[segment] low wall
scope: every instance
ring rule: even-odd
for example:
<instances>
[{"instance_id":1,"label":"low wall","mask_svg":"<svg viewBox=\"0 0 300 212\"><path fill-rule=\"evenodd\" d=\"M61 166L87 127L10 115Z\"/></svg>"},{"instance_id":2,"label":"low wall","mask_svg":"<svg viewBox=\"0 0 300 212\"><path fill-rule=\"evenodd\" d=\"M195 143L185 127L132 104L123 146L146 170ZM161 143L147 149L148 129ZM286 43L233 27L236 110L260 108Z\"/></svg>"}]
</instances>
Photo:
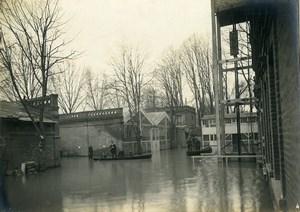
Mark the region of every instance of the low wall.
<instances>
[{"instance_id":1,"label":"low wall","mask_svg":"<svg viewBox=\"0 0 300 212\"><path fill-rule=\"evenodd\" d=\"M60 129L61 151L62 156L88 156L88 147L92 146L94 150L100 148L109 146L113 142L117 145L118 149L122 147L123 133L123 113L121 107L116 109L112 109L96 111L84 112L70 114L66 114L60 115L59 120Z\"/></svg>"}]
</instances>

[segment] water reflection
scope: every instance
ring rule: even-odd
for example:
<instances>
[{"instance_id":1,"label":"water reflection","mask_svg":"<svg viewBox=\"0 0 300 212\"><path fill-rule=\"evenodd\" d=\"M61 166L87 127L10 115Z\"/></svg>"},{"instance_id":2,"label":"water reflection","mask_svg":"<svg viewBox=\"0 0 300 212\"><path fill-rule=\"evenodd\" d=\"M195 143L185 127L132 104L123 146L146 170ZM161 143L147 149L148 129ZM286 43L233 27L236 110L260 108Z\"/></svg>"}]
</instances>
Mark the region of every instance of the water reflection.
<instances>
[{"instance_id":1,"label":"water reflection","mask_svg":"<svg viewBox=\"0 0 300 212\"><path fill-rule=\"evenodd\" d=\"M164 151L154 154L152 160L116 161L92 161L85 158L63 158L61 168L50 169L43 173L36 176L16 177L5 177L5 192L8 204L13 210L28 211L130 211L136 212L151 211L176 211L180 212L197 211L272 211L272 204L267 191L267 187L260 170L255 163L239 162L232 162L226 165L213 160L208 160L193 164L190 158L186 156L184 149Z\"/></svg>"}]
</instances>

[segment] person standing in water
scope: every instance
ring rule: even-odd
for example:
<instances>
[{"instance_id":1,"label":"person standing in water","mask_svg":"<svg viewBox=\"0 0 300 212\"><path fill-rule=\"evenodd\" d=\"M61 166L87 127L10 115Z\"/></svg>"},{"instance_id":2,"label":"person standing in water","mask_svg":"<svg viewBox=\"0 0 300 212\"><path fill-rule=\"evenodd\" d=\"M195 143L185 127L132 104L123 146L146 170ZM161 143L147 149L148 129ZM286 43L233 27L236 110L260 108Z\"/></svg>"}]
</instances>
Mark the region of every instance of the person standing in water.
<instances>
[{"instance_id":1,"label":"person standing in water","mask_svg":"<svg viewBox=\"0 0 300 212\"><path fill-rule=\"evenodd\" d=\"M88 155L89 159L92 159L93 157L93 150L92 146L89 146L88 149Z\"/></svg>"},{"instance_id":2,"label":"person standing in water","mask_svg":"<svg viewBox=\"0 0 300 212\"><path fill-rule=\"evenodd\" d=\"M113 142L112 140L112 144L110 146L110 150L113 158L117 156L116 155L117 147L116 146Z\"/></svg>"}]
</instances>

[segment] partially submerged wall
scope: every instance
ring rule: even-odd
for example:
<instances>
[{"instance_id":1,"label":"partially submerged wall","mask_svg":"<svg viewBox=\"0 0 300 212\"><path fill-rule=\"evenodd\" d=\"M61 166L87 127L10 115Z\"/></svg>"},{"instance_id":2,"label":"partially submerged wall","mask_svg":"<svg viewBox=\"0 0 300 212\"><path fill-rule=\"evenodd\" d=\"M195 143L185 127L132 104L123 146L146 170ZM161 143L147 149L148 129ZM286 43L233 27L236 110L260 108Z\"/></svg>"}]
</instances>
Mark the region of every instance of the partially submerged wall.
<instances>
[{"instance_id":1,"label":"partially submerged wall","mask_svg":"<svg viewBox=\"0 0 300 212\"><path fill-rule=\"evenodd\" d=\"M120 148L122 147L123 133L123 112L121 108L111 109L103 110L60 115L59 120L60 131L61 149L61 154L64 156L87 156L88 152L88 147L91 146L95 149L101 148L104 146L109 146L112 141Z\"/></svg>"}]
</instances>

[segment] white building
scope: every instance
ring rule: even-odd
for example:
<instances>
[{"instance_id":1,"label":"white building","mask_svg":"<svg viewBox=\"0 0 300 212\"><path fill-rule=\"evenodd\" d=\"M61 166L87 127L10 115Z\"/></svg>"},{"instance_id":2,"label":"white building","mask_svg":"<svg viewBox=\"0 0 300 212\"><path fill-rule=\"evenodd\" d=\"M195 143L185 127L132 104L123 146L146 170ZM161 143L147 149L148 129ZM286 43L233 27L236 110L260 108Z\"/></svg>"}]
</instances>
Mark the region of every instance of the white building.
<instances>
[{"instance_id":1,"label":"white building","mask_svg":"<svg viewBox=\"0 0 300 212\"><path fill-rule=\"evenodd\" d=\"M256 113L241 113L240 116L241 141L241 149L242 153L255 153L259 151L258 132L257 116ZM225 114L225 147L220 147L227 153L238 153L237 139L236 141L237 135L237 129L236 114ZM213 147L213 149L217 149L216 128L216 119L215 115L207 115L202 118L202 139L204 147L209 145Z\"/></svg>"}]
</instances>

